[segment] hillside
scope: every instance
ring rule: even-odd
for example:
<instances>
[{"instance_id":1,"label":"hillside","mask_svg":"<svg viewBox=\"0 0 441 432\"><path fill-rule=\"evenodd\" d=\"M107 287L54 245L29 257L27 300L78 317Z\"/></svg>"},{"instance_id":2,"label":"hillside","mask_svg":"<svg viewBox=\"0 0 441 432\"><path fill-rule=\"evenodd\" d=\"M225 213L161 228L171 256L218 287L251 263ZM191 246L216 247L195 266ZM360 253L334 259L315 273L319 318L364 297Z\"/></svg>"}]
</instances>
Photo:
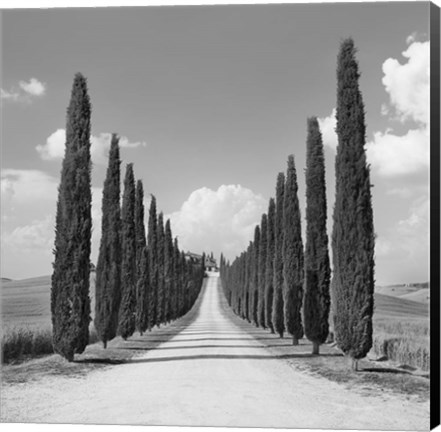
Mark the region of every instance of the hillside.
<instances>
[{"instance_id":1,"label":"hillside","mask_svg":"<svg viewBox=\"0 0 441 432\"><path fill-rule=\"evenodd\" d=\"M374 317L383 318L428 318L428 305L426 304L399 297L395 297L376 293L374 300L374 306L375 310Z\"/></svg>"},{"instance_id":2,"label":"hillside","mask_svg":"<svg viewBox=\"0 0 441 432\"><path fill-rule=\"evenodd\" d=\"M2 282L1 298L2 312L2 324L7 326L24 325L35 326L51 326L50 297L51 275L39 277L12 281ZM92 314L94 310L94 288L95 274L91 274L91 284Z\"/></svg>"},{"instance_id":3,"label":"hillside","mask_svg":"<svg viewBox=\"0 0 441 432\"><path fill-rule=\"evenodd\" d=\"M1 295L2 305L2 322L6 325L50 325L50 287L51 275L19 280L2 282L2 291ZM377 290L375 294L375 318L428 318L428 307L427 302L420 302L412 300L421 291L427 294L428 290L402 286L392 291L393 287L387 287L389 290ZM95 274L92 272L90 293L92 302L92 315L94 311L94 288ZM396 293L397 289L400 295L386 295L385 292Z\"/></svg>"},{"instance_id":4,"label":"hillside","mask_svg":"<svg viewBox=\"0 0 441 432\"><path fill-rule=\"evenodd\" d=\"M430 291L428 283L414 283L416 284L402 285L376 286L375 289L375 293L414 301L416 302L429 304L430 300Z\"/></svg>"}]
</instances>

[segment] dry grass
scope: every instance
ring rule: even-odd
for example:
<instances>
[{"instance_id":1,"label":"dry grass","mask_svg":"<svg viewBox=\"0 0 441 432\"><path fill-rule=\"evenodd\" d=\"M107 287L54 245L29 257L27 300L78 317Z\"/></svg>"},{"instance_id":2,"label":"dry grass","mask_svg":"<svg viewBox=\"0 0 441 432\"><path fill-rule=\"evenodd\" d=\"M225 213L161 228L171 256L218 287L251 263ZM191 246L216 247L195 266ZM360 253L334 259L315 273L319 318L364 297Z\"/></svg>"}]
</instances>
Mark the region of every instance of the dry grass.
<instances>
[{"instance_id":1,"label":"dry grass","mask_svg":"<svg viewBox=\"0 0 441 432\"><path fill-rule=\"evenodd\" d=\"M417 319L405 321L391 318L380 318L375 320L374 325L374 333L373 350L378 357L385 356L389 360L415 368L419 368L424 371L428 371L430 367L429 334L429 328L428 321L423 319Z\"/></svg>"},{"instance_id":2,"label":"dry grass","mask_svg":"<svg viewBox=\"0 0 441 432\"><path fill-rule=\"evenodd\" d=\"M53 353L52 340L52 333L50 329L46 328L15 327L14 327L4 329L2 336L2 363L10 363L14 361L23 360L30 357L36 357Z\"/></svg>"},{"instance_id":3,"label":"dry grass","mask_svg":"<svg viewBox=\"0 0 441 432\"><path fill-rule=\"evenodd\" d=\"M52 342L52 332L50 328L46 326L15 326L13 327L6 327L2 332L2 354L1 359L3 364L24 362L29 359L54 353ZM90 332L89 341L89 345L98 341L95 329L92 327Z\"/></svg>"}]
</instances>

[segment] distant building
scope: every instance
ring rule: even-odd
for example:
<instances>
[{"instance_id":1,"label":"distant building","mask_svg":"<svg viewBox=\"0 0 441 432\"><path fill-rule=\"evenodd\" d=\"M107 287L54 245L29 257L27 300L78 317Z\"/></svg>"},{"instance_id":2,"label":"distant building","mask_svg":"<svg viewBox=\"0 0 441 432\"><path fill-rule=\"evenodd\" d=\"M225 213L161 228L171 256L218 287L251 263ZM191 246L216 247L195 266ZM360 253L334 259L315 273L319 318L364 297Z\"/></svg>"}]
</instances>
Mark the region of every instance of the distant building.
<instances>
[{"instance_id":1,"label":"distant building","mask_svg":"<svg viewBox=\"0 0 441 432\"><path fill-rule=\"evenodd\" d=\"M196 264L201 265L202 261L202 255L196 254L191 252L187 252L186 254L185 252L185 258L187 262L191 262L192 264ZM217 264L215 259L210 257L211 256L206 256L205 259L205 267L207 271L218 271L218 269Z\"/></svg>"},{"instance_id":2,"label":"distant building","mask_svg":"<svg viewBox=\"0 0 441 432\"><path fill-rule=\"evenodd\" d=\"M200 255L190 252L186 252L185 254L185 258L187 262L191 262L193 264L201 264L202 259L202 255Z\"/></svg>"},{"instance_id":3,"label":"distant building","mask_svg":"<svg viewBox=\"0 0 441 432\"><path fill-rule=\"evenodd\" d=\"M215 259L208 256L207 256L205 260L205 266L207 271L218 271L217 264Z\"/></svg>"}]
</instances>

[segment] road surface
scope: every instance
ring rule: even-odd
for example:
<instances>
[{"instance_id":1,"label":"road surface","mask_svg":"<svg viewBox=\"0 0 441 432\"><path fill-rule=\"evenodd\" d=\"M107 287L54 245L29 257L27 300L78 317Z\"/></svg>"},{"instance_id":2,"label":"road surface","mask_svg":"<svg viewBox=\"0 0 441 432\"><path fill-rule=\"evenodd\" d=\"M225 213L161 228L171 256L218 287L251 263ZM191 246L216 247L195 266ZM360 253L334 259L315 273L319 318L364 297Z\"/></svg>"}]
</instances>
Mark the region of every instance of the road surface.
<instances>
[{"instance_id":1,"label":"road surface","mask_svg":"<svg viewBox=\"0 0 441 432\"><path fill-rule=\"evenodd\" d=\"M228 426L346 429L420 430L428 428L428 405L415 404L402 398L383 395L367 396L325 379L300 372L283 360L277 359L249 334L240 329L228 311L216 274L210 274L201 293L202 297L193 310L193 318L175 335L152 350L144 352L127 363L91 372L85 377L53 377L35 382L7 386L2 389L2 421L59 423L132 424L141 425Z\"/></svg>"}]
</instances>

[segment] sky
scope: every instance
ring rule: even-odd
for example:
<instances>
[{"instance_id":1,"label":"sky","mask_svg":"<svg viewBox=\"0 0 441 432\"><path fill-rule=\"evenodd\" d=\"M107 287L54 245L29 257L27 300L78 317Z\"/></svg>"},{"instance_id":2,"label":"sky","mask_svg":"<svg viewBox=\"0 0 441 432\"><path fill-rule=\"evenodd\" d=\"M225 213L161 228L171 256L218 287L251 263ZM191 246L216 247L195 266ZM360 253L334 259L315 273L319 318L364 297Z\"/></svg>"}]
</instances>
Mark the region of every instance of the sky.
<instances>
[{"instance_id":1,"label":"sky","mask_svg":"<svg viewBox=\"0 0 441 432\"><path fill-rule=\"evenodd\" d=\"M427 281L429 277L429 131L429 2L387 3L373 3L139 7L80 9L2 10L2 54L1 269L1 276L16 279L51 274L55 207L64 146L65 119L74 75L80 71L87 79L92 108L93 212L92 262L96 262L101 228L101 199L111 132L121 135L122 177L127 163L134 162L135 176L143 181L147 207L150 194L154 194L183 251L224 253L230 261L247 247L275 189L277 173L286 170L288 154L295 154L303 226L305 230L305 189L306 121L309 116L318 116L324 141L328 203L328 235L332 233L332 214L335 186L335 151L336 61L340 42L347 37L354 38L361 75L360 84L366 111L366 149L371 172L376 248L375 280L378 285Z\"/></svg>"}]
</instances>

